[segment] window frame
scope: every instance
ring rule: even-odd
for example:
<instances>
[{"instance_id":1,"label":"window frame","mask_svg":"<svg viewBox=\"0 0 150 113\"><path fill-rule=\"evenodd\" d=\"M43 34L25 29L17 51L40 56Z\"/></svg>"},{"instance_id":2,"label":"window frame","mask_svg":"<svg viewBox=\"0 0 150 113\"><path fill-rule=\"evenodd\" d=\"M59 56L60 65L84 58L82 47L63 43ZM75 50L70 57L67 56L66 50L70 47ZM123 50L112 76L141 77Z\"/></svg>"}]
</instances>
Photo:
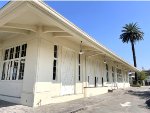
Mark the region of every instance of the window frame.
<instances>
[{"instance_id":1,"label":"window frame","mask_svg":"<svg viewBox=\"0 0 150 113\"><path fill-rule=\"evenodd\" d=\"M23 80L24 77L24 70L25 70L25 59L22 59L20 60L20 66L19 66L19 70L18 71L19 71L18 80ZM21 74L23 74L23 76ZM23 60L23 61L22 61ZM22 63L23 62L23 63ZM23 66L23 67L22 67Z\"/></svg>"},{"instance_id":2,"label":"window frame","mask_svg":"<svg viewBox=\"0 0 150 113\"><path fill-rule=\"evenodd\" d=\"M109 68L108 64L105 65L106 71L106 81L109 82Z\"/></svg>"},{"instance_id":3,"label":"window frame","mask_svg":"<svg viewBox=\"0 0 150 113\"><path fill-rule=\"evenodd\" d=\"M20 46L16 46L15 50L15 54L14 58L18 58L20 57L21 53L21 47ZM17 51L17 47L19 47L19 51ZM19 54L18 55L18 53L19 53ZM17 56L18 57L16 57L16 56Z\"/></svg>"},{"instance_id":4,"label":"window frame","mask_svg":"<svg viewBox=\"0 0 150 113\"><path fill-rule=\"evenodd\" d=\"M2 65L3 63L2 70L2 75L0 79L2 81L16 81L14 80L19 81L24 79L19 79L19 73L20 67L20 63L18 63L18 65L16 79L13 79L14 69L14 65L15 61L21 62L19 61L24 60L26 59L27 47L27 43L22 43L20 44L14 45L10 47L8 47L3 49L3 58ZM21 58L22 46L26 44L25 55L26 56L22 57ZM19 47L20 47L19 56L19 58L16 58L16 48ZM10 59L10 54L11 48L15 49L13 51L13 57L14 58ZM7 59L6 58L6 50L8 50ZM5 65L5 70L4 67L4 63ZM25 71L25 67L24 65L24 69Z\"/></svg>"},{"instance_id":5,"label":"window frame","mask_svg":"<svg viewBox=\"0 0 150 113\"><path fill-rule=\"evenodd\" d=\"M81 56L82 55L78 54L78 81L81 82Z\"/></svg>"},{"instance_id":6,"label":"window frame","mask_svg":"<svg viewBox=\"0 0 150 113\"><path fill-rule=\"evenodd\" d=\"M57 76L58 76L58 54L59 52L58 51L59 51L59 48L58 45L55 44L53 45L53 69L52 72L54 73L52 74L52 80L55 81L57 80ZM56 63L54 63L56 61ZM55 47L56 47L56 48ZM55 51L56 50L56 51ZM56 64L56 65L55 64ZM54 65L55 65L55 66ZM56 69L55 68L56 68ZM55 70L55 71L54 70Z\"/></svg>"},{"instance_id":7,"label":"window frame","mask_svg":"<svg viewBox=\"0 0 150 113\"><path fill-rule=\"evenodd\" d=\"M115 68L116 67L112 66L112 81L115 82Z\"/></svg>"}]
</instances>

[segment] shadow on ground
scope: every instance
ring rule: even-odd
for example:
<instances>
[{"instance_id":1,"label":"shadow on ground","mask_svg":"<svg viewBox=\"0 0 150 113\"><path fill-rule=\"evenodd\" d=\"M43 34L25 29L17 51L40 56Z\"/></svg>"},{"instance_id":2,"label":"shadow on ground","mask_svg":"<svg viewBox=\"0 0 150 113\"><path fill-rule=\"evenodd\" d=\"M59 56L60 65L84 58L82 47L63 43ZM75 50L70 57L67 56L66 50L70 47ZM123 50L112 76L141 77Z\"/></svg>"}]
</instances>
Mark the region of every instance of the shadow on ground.
<instances>
[{"instance_id":1,"label":"shadow on ground","mask_svg":"<svg viewBox=\"0 0 150 113\"><path fill-rule=\"evenodd\" d=\"M149 99L145 102L147 105L148 109L150 109L150 99Z\"/></svg>"},{"instance_id":2,"label":"shadow on ground","mask_svg":"<svg viewBox=\"0 0 150 113\"><path fill-rule=\"evenodd\" d=\"M148 109L150 109L150 91L138 91L128 90L127 94L129 94L140 97L142 99L146 99L145 105L146 104Z\"/></svg>"},{"instance_id":3,"label":"shadow on ground","mask_svg":"<svg viewBox=\"0 0 150 113\"><path fill-rule=\"evenodd\" d=\"M0 108L3 107L5 107L17 105L18 104L8 102L1 100L0 101Z\"/></svg>"}]
</instances>

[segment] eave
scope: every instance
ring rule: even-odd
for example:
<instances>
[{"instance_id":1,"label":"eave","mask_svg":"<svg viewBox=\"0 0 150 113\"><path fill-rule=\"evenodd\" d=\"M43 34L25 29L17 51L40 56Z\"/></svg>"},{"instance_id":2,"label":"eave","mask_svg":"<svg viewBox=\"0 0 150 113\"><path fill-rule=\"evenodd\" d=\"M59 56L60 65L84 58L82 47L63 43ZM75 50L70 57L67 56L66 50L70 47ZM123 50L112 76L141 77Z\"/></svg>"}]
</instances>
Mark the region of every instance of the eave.
<instances>
[{"instance_id":1,"label":"eave","mask_svg":"<svg viewBox=\"0 0 150 113\"><path fill-rule=\"evenodd\" d=\"M68 20L51 8L43 2L42 1L38 1L34 0L34 1L19 2L13 1L9 2L2 10L1 8L0 15L0 19L2 19L8 14L6 13L12 10L12 9L16 9L19 5L25 6L37 8L39 10L48 17L50 18L54 18L57 22L61 24L67 29L71 31L76 35L77 35L83 39L80 40L85 40L91 43L93 46L95 48L101 52L102 52L107 56L111 57L112 59L117 60L117 62L121 63L126 66L130 68L135 71L140 71L140 70L134 67L124 60L114 53L112 52L107 48L101 44L99 43L94 39L82 30L76 26ZM57 34L53 33L55 37L59 37L63 35L69 37L73 36L72 35L64 32L64 30L58 28L52 27L54 28L45 27L44 30L45 33L49 32L53 32L55 31L59 33ZM9 29L3 28L0 30L4 30L8 31L10 28L10 27L14 28L15 27L15 29L22 28L21 32L24 33L26 33L24 29L29 30L36 31L36 28L33 26L28 26L16 25L6 24L7 26L5 27L9 27ZM4 23L1 23L0 21L0 26L6 22L8 20L4 20ZM8 16L9 18L9 15Z\"/></svg>"}]
</instances>

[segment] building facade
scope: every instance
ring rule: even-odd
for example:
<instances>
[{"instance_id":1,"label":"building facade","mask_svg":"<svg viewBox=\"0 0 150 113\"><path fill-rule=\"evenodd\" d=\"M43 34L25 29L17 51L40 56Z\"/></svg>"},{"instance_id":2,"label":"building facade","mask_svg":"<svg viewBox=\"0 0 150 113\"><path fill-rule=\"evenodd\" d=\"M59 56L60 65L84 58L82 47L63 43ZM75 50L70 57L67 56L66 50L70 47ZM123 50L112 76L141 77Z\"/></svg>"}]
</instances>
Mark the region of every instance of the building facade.
<instances>
[{"instance_id":1,"label":"building facade","mask_svg":"<svg viewBox=\"0 0 150 113\"><path fill-rule=\"evenodd\" d=\"M130 71L138 71L138 70L110 51L105 47L98 43L84 32L77 27L44 3L40 1L21 1L23 2L12 1L2 8L0 12L0 81L0 99L12 102L30 106L38 106L47 104L52 103L57 103L71 100L86 97L107 93L108 89L112 89L125 88L130 86L129 82L128 73Z\"/></svg>"}]
</instances>

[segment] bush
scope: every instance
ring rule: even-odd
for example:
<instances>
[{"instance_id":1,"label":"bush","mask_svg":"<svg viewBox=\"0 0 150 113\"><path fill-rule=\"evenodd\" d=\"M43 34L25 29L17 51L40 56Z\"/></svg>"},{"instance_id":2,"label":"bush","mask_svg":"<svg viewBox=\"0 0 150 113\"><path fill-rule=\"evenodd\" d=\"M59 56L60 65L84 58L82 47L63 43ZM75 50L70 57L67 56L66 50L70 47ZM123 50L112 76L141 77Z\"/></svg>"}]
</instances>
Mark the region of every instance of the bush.
<instances>
[{"instance_id":1,"label":"bush","mask_svg":"<svg viewBox=\"0 0 150 113\"><path fill-rule=\"evenodd\" d=\"M138 72L138 79L141 80L141 81L146 79L147 77L147 76L146 72L142 71L140 72Z\"/></svg>"},{"instance_id":2,"label":"bush","mask_svg":"<svg viewBox=\"0 0 150 113\"><path fill-rule=\"evenodd\" d=\"M138 83L136 84L130 85L133 87L140 87L142 86Z\"/></svg>"}]
</instances>

